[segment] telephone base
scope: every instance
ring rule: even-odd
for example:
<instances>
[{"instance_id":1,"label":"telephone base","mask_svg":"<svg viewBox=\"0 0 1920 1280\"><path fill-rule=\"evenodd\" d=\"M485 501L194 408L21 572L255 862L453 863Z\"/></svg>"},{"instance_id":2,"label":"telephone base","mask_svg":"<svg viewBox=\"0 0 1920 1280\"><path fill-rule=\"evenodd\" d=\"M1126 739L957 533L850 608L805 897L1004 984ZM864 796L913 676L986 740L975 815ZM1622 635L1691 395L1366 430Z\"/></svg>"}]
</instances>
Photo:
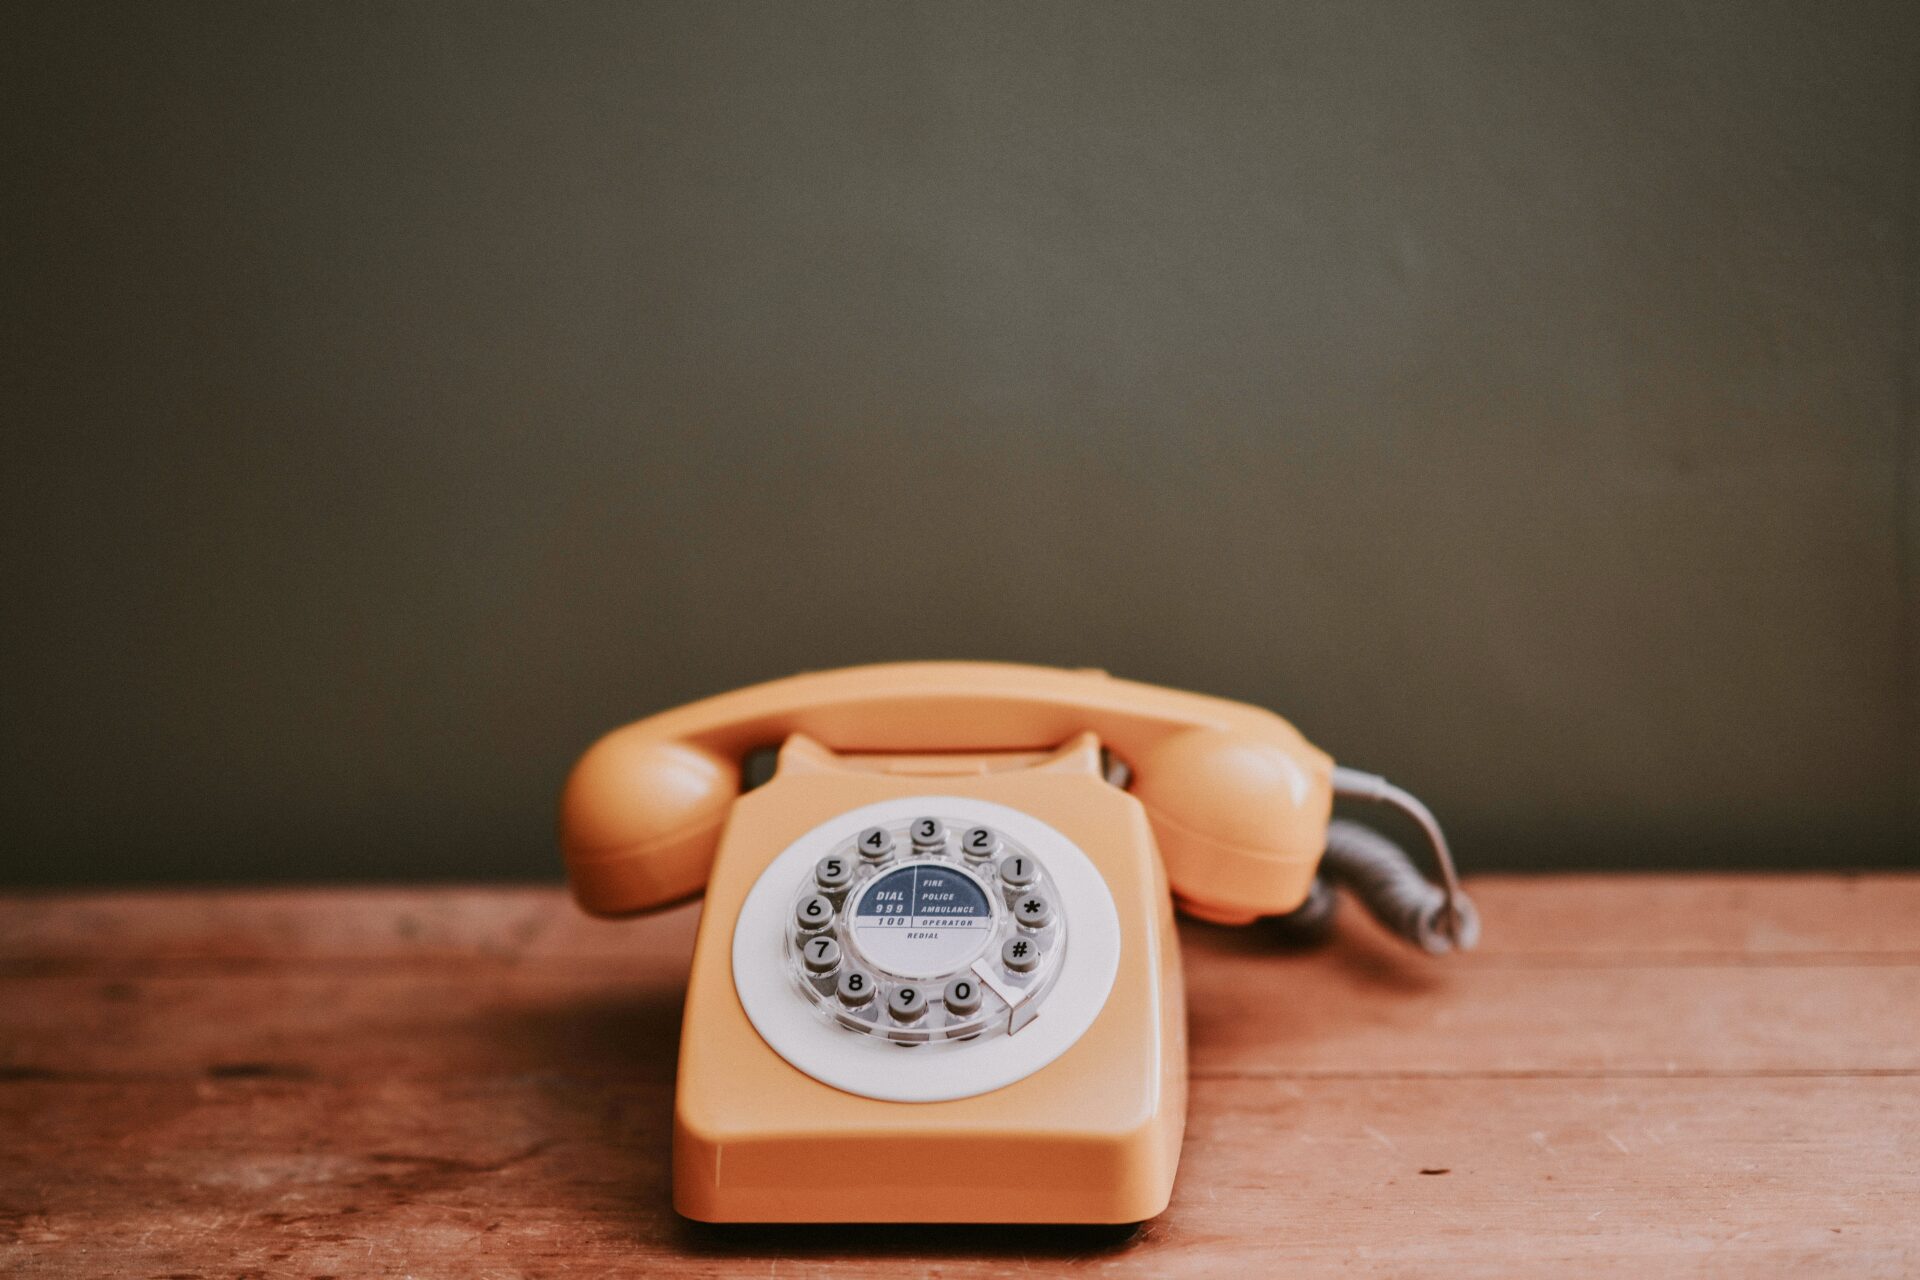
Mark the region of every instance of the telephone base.
<instances>
[{"instance_id":1,"label":"telephone base","mask_svg":"<svg viewBox=\"0 0 1920 1280\"><path fill-rule=\"evenodd\" d=\"M1090 737L1046 765L937 778L782 765L774 780L737 802L714 867L690 977L676 1093L673 1163L676 1211L708 1223L1137 1223L1161 1214L1169 1201L1184 1130L1187 1086L1184 989L1166 880L1142 806L1100 776L1098 746ZM965 1044L887 1044L820 1022L819 1031L869 1067L855 1071L757 1027L736 981L761 938L748 897L763 875L777 879L789 853L811 873L813 830L864 826L897 805L901 814L963 807L1036 854L1060 881L1061 909L1081 931L1067 942L1075 964L1112 949L1111 986L1097 985L1085 1021L1075 1021L1076 977L1068 970L1031 1024L999 1040ZM817 1016L795 995L765 1003L795 1018ZM1084 858L1098 891L1072 878L1074 861ZM736 951L736 922L747 934L746 951ZM784 919L792 894L778 894ZM1107 916L1093 909L1111 893Z\"/></svg>"}]
</instances>

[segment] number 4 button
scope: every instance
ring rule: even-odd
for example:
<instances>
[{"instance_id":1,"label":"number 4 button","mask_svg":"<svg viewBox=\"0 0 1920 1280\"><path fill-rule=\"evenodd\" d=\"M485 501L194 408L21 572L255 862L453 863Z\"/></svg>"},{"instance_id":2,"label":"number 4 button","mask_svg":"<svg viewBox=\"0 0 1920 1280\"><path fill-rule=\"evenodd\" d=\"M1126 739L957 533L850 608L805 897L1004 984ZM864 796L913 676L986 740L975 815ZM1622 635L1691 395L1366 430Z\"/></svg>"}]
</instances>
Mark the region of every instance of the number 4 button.
<instances>
[{"instance_id":1,"label":"number 4 button","mask_svg":"<svg viewBox=\"0 0 1920 1280\"><path fill-rule=\"evenodd\" d=\"M856 845L862 858L872 862L883 862L893 853L894 843L892 833L882 827L875 826L863 830L857 838Z\"/></svg>"}]
</instances>

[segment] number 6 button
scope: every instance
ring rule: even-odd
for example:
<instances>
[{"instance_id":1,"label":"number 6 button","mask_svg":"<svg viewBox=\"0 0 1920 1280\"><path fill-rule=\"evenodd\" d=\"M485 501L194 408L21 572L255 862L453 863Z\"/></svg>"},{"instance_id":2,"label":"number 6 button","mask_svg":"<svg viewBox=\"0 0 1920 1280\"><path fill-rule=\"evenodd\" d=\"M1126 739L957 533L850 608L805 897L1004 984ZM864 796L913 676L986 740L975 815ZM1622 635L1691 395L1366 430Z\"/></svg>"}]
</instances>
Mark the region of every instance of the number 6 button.
<instances>
[{"instance_id":1,"label":"number 6 button","mask_svg":"<svg viewBox=\"0 0 1920 1280\"><path fill-rule=\"evenodd\" d=\"M795 917L800 928L804 930L818 930L824 928L832 922L834 912L832 904L824 897L818 894L813 894L801 901L796 908Z\"/></svg>"}]
</instances>

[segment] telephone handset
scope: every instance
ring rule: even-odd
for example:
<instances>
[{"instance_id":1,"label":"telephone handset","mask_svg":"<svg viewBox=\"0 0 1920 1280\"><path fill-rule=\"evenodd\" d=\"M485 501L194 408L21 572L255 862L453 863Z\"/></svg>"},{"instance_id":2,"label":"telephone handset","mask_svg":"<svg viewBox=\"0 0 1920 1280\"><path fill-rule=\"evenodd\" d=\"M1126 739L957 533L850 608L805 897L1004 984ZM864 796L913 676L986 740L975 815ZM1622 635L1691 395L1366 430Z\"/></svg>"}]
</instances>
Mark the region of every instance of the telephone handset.
<instances>
[{"instance_id":1,"label":"telephone handset","mask_svg":"<svg viewBox=\"0 0 1920 1280\"><path fill-rule=\"evenodd\" d=\"M1278 715L1244 704L1078 671L990 663L899 663L807 674L719 695L644 719L606 736L576 764L561 801L561 842L576 899L594 914L630 914L706 893L684 1014L674 1139L675 1207L702 1221L1140 1221L1165 1208L1178 1155L1185 1107L1184 1002L1171 908L1221 924L1283 914L1307 924L1326 918L1332 885L1345 884L1382 921L1431 952L1472 945L1478 927L1437 826L1417 800L1375 776L1339 768ZM1444 887L1432 887L1388 840L1330 816L1335 794L1398 805L1423 826L1439 863ZM743 761L767 746L780 751L772 779L742 794Z\"/></svg>"}]
</instances>

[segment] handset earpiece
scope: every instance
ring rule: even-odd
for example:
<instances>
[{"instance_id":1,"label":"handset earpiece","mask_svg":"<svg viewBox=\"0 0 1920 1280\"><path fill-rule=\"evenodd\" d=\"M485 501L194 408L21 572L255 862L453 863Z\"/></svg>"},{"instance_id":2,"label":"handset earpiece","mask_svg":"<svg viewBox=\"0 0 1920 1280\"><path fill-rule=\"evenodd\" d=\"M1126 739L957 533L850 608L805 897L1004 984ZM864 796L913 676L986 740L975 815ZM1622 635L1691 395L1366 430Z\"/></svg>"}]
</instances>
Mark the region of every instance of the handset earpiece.
<instances>
[{"instance_id":1,"label":"handset earpiece","mask_svg":"<svg viewBox=\"0 0 1920 1280\"><path fill-rule=\"evenodd\" d=\"M1177 904L1188 914L1218 924L1246 924L1259 917L1291 912L1305 899L1322 852L1332 803L1332 760L1274 716L1259 734L1232 728L1197 727L1174 733L1150 745L1134 762L1133 792L1149 813Z\"/></svg>"},{"instance_id":2,"label":"handset earpiece","mask_svg":"<svg viewBox=\"0 0 1920 1280\"><path fill-rule=\"evenodd\" d=\"M560 815L560 841L576 899L588 911L602 915L620 915L664 906L700 894L705 887L720 832L741 786L740 764L700 745L648 732L650 721L643 721L602 737L576 764L563 791Z\"/></svg>"},{"instance_id":3,"label":"handset earpiece","mask_svg":"<svg viewBox=\"0 0 1920 1280\"><path fill-rule=\"evenodd\" d=\"M1416 797L1376 775L1340 766L1301 737L1195 727L1151 745L1139 760L1132 789L1150 813L1176 902L1185 914L1213 923L1243 926L1262 916L1310 916L1300 923L1318 929L1330 918L1335 888L1350 891L1381 924L1430 955L1473 948L1479 937L1479 916L1459 884L1446 839L1432 813ZM1422 875L1399 845L1358 823L1330 820L1334 796L1395 807L1418 824L1431 845L1440 876L1437 884Z\"/></svg>"}]
</instances>

